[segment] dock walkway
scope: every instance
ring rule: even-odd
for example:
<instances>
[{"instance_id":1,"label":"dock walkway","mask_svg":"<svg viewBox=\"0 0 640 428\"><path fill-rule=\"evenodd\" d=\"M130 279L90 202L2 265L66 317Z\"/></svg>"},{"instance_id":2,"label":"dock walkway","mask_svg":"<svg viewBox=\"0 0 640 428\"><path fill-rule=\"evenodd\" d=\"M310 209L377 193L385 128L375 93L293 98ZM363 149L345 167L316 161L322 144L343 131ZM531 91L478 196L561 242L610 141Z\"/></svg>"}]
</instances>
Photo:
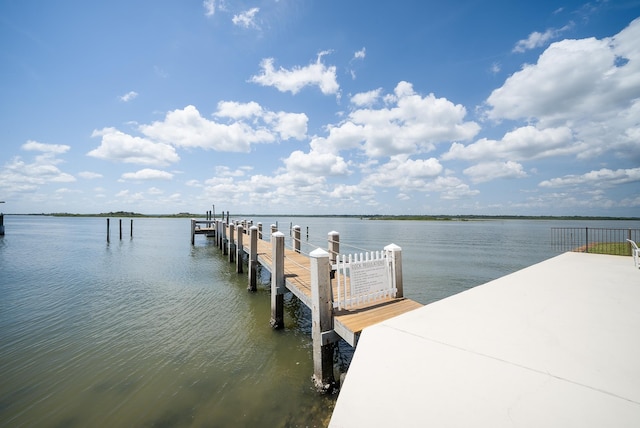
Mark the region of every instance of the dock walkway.
<instances>
[{"instance_id":1,"label":"dock walkway","mask_svg":"<svg viewBox=\"0 0 640 428\"><path fill-rule=\"evenodd\" d=\"M389 273L393 286L394 293L377 292L365 298L357 297L350 284L351 274L343 271L342 278L334 279L339 253L339 240L337 232L329 232L328 251L317 250L307 255L299 250L299 228L297 238L298 248L285 248L283 234L272 228L269 241L257 237L261 234L261 228L224 222L220 220L204 221L192 220L192 244L195 235L200 233L215 236L219 247L238 267L238 272L242 272L244 260L248 255L250 289L255 290L255 268L252 263L258 263L272 274L272 327L282 328L282 296L287 290L312 310L313 324L312 330L318 328L317 332L311 331L314 338L314 378L319 389L333 388L336 383L333 377L333 345L340 337L355 348L362 331L366 328L421 307L421 303L402 297L401 248L394 246L393 252L387 252L382 259L392 271L391 263L399 271ZM346 300L353 299L353 303L346 305L338 304L336 296L344 296ZM324 281L329 289L322 291ZM279 286L280 279L284 288ZM314 286L316 295L314 300ZM256 247L252 248L253 241Z\"/></svg>"}]
</instances>

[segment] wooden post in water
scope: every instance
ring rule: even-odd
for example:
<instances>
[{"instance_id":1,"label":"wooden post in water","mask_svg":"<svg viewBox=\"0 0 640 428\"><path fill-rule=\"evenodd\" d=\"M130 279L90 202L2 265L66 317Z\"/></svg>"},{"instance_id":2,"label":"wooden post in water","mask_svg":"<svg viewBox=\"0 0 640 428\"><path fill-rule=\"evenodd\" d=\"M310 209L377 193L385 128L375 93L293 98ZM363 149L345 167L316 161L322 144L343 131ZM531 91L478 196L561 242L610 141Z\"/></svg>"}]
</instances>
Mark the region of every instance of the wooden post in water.
<instances>
[{"instance_id":1,"label":"wooden post in water","mask_svg":"<svg viewBox=\"0 0 640 428\"><path fill-rule=\"evenodd\" d=\"M107 223L107 241L109 244L110 240L110 219L108 218L106 219Z\"/></svg>"},{"instance_id":2,"label":"wooden post in water","mask_svg":"<svg viewBox=\"0 0 640 428\"><path fill-rule=\"evenodd\" d=\"M0 236L2 236L5 234L4 223L4 214L2 213L0 213Z\"/></svg>"},{"instance_id":3,"label":"wooden post in water","mask_svg":"<svg viewBox=\"0 0 640 428\"><path fill-rule=\"evenodd\" d=\"M310 253L311 289L312 332L314 371L313 378L316 388L322 392L332 391L336 386L333 370L333 361L335 337L333 329L333 324L331 290L331 284L329 275L330 265L330 256L328 252L322 249L317 249Z\"/></svg>"},{"instance_id":4,"label":"wooden post in water","mask_svg":"<svg viewBox=\"0 0 640 428\"><path fill-rule=\"evenodd\" d=\"M195 243L195 234L196 220L192 218L191 221L191 245L193 246Z\"/></svg>"},{"instance_id":5,"label":"wooden post in water","mask_svg":"<svg viewBox=\"0 0 640 428\"><path fill-rule=\"evenodd\" d=\"M235 225L236 224L232 223L229 226L229 262L231 263L235 262L236 251L235 236ZM239 226L238 234L240 235L240 231L242 226Z\"/></svg>"},{"instance_id":6,"label":"wooden post in water","mask_svg":"<svg viewBox=\"0 0 640 428\"><path fill-rule=\"evenodd\" d=\"M300 226L296 225L292 227L293 231L293 241L294 251L298 253L300 253L301 244L300 239L300 230L301 230Z\"/></svg>"},{"instance_id":7,"label":"wooden post in water","mask_svg":"<svg viewBox=\"0 0 640 428\"><path fill-rule=\"evenodd\" d=\"M222 234L223 232L222 247L223 255L227 255L228 253L228 247L227 228L227 223L223 221L222 226Z\"/></svg>"},{"instance_id":8,"label":"wooden post in water","mask_svg":"<svg viewBox=\"0 0 640 428\"><path fill-rule=\"evenodd\" d=\"M119 219L119 239L122 240L122 219Z\"/></svg>"},{"instance_id":9,"label":"wooden post in water","mask_svg":"<svg viewBox=\"0 0 640 428\"><path fill-rule=\"evenodd\" d=\"M270 324L273 329L282 329L284 326L284 294L286 291L284 272L284 243L285 237L282 232L276 232L271 235L272 253L272 263L273 263L271 275L271 317Z\"/></svg>"},{"instance_id":10,"label":"wooden post in water","mask_svg":"<svg viewBox=\"0 0 640 428\"><path fill-rule=\"evenodd\" d=\"M384 247L385 252L386 251L388 259L391 261L392 271L393 283L396 289L397 289L395 297L399 298L403 298L403 287L402 264L402 252L401 248L395 244L390 244Z\"/></svg>"},{"instance_id":11,"label":"wooden post in water","mask_svg":"<svg viewBox=\"0 0 640 428\"><path fill-rule=\"evenodd\" d=\"M244 227L240 224L237 228L237 248L235 249L236 255L236 273L243 273L243 254L244 252L243 247L243 243Z\"/></svg>"},{"instance_id":12,"label":"wooden post in water","mask_svg":"<svg viewBox=\"0 0 640 428\"><path fill-rule=\"evenodd\" d=\"M249 267L248 290L254 292L257 290L257 266L258 262L257 257L258 233L258 227L254 226L250 228L250 242Z\"/></svg>"},{"instance_id":13,"label":"wooden post in water","mask_svg":"<svg viewBox=\"0 0 640 428\"><path fill-rule=\"evenodd\" d=\"M261 239L262 239L263 235L262 237L262 228L263 226L261 222L260 221L257 225L258 231L258 238Z\"/></svg>"},{"instance_id":14,"label":"wooden post in water","mask_svg":"<svg viewBox=\"0 0 640 428\"><path fill-rule=\"evenodd\" d=\"M133 236L133 219L131 219L130 222L130 238L134 237Z\"/></svg>"}]
</instances>

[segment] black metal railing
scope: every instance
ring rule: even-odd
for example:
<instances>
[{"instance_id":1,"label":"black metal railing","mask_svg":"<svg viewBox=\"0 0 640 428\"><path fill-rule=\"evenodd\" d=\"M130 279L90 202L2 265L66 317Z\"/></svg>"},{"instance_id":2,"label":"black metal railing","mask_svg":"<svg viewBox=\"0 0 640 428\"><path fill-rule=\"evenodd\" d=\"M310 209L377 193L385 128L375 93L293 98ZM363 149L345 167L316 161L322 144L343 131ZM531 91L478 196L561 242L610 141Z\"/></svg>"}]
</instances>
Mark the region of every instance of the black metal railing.
<instances>
[{"instance_id":1,"label":"black metal railing","mask_svg":"<svg viewBox=\"0 0 640 428\"><path fill-rule=\"evenodd\" d=\"M630 239L636 242L640 241L640 229L625 229L593 228L583 227L579 228L569 227L553 227L551 230L551 245L553 250L559 252L565 252L570 251L617 255L631 255L631 245L626 239Z\"/></svg>"}]
</instances>

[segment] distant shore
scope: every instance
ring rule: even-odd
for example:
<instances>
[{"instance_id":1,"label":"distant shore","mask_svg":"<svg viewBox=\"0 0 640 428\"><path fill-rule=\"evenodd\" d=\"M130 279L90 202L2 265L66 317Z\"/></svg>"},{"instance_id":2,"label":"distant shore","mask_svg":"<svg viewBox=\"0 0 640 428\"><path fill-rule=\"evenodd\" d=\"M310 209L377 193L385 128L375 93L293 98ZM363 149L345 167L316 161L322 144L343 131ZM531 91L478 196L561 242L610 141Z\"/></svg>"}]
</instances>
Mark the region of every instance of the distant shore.
<instances>
[{"instance_id":1,"label":"distant shore","mask_svg":"<svg viewBox=\"0 0 640 428\"><path fill-rule=\"evenodd\" d=\"M292 214L231 214L235 217L243 217L247 218L256 217L302 217L319 218L323 217L332 218L359 218L365 220L396 220L419 221L467 221L490 220L566 220L570 221L585 220L613 221L617 220L636 221L640 221L640 217L583 216L553 216L547 215L539 216L517 215L376 215L356 215L344 214L326 215ZM149 218L199 218L207 216L202 213L191 213L183 212L175 214L145 214L133 212L119 211L106 213L90 214L66 213L56 213L6 214L7 215L22 215L68 217L104 217ZM222 214L217 214L215 218L221 218Z\"/></svg>"}]
</instances>

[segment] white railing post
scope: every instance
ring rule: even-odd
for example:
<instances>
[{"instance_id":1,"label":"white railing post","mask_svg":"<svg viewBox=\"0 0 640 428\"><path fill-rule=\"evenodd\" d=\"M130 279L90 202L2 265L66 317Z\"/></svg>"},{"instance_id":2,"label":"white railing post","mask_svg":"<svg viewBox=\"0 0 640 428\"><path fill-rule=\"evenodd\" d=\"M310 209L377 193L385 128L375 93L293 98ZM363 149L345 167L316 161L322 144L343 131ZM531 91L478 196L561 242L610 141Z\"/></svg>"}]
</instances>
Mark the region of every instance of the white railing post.
<instances>
[{"instance_id":1,"label":"white railing post","mask_svg":"<svg viewBox=\"0 0 640 428\"><path fill-rule=\"evenodd\" d=\"M238 225L237 230L237 236L236 259L236 273L243 273L243 254L244 256L243 239L244 229L242 225Z\"/></svg>"},{"instance_id":2,"label":"white railing post","mask_svg":"<svg viewBox=\"0 0 640 428\"><path fill-rule=\"evenodd\" d=\"M272 264L273 262L271 277L271 319L270 323L273 329L280 329L284 327L284 294L286 291L284 272L284 251L285 247L284 243L285 237L282 232L274 232L271 237L272 251Z\"/></svg>"},{"instance_id":3,"label":"white railing post","mask_svg":"<svg viewBox=\"0 0 640 428\"><path fill-rule=\"evenodd\" d=\"M300 226L296 225L294 226L293 227L293 243L294 251L298 253L300 253L301 248L300 233Z\"/></svg>"},{"instance_id":4,"label":"white railing post","mask_svg":"<svg viewBox=\"0 0 640 428\"><path fill-rule=\"evenodd\" d=\"M335 265L340 249L339 240L339 232L335 231L328 232L328 250L331 263Z\"/></svg>"},{"instance_id":5,"label":"white railing post","mask_svg":"<svg viewBox=\"0 0 640 428\"><path fill-rule=\"evenodd\" d=\"M310 253L311 284L312 294L311 298L313 354L314 366L314 373L313 378L316 388L324 392L330 391L336 386L333 370L333 360L335 337L333 333L333 319L331 291L331 284L329 275L330 267L329 253L322 249L317 249Z\"/></svg>"},{"instance_id":6,"label":"white railing post","mask_svg":"<svg viewBox=\"0 0 640 428\"><path fill-rule=\"evenodd\" d=\"M257 257L258 235L258 228L254 226L250 228L250 238L249 261L249 279L248 290L254 292L257 290L257 277L256 279L258 262Z\"/></svg>"},{"instance_id":7,"label":"white railing post","mask_svg":"<svg viewBox=\"0 0 640 428\"><path fill-rule=\"evenodd\" d=\"M396 298L403 298L403 287L402 264L402 248L394 244L389 244L384 248L391 263L390 279L392 282L392 287L396 289Z\"/></svg>"}]
</instances>

